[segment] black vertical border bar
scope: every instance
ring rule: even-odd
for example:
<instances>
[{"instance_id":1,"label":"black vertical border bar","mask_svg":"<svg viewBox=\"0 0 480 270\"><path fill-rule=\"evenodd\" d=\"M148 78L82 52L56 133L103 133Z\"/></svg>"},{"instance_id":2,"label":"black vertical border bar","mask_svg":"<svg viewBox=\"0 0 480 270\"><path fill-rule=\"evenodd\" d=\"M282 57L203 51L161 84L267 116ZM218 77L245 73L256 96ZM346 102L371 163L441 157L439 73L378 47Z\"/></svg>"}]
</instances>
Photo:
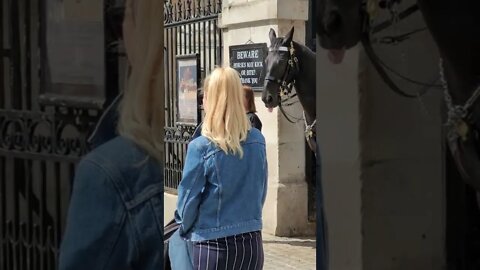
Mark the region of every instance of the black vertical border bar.
<instances>
[{"instance_id":1,"label":"black vertical border bar","mask_svg":"<svg viewBox=\"0 0 480 270\"><path fill-rule=\"evenodd\" d=\"M316 130L316 154L315 164L316 168L315 180L316 184L315 194L316 212L317 216L316 221L316 270L327 270L329 266L328 233L327 218L324 210L322 176L322 166L320 142L320 126L317 122L315 126ZM316 110L319 111L320 99L320 91L319 86L316 82ZM316 78L320 78L319 69L319 60L317 57L316 62ZM319 9L317 4L315 11L315 15L319 14ZM318 51L319 43L320 42L316 42L316 51ZM315 33L317 41L319 38L318 33Z\"/></svg>"}]
</instances>

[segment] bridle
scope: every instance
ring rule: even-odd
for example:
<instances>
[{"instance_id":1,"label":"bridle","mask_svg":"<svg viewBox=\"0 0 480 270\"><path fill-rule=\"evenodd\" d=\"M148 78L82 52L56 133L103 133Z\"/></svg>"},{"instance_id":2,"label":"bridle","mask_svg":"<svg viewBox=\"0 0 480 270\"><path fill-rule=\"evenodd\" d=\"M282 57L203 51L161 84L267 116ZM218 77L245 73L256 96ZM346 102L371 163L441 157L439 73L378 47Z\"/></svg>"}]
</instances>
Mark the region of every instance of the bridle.
<instances>
[{"instance_id":1,"label":"bridle","mask_svg":"<svg viewBox=\"0 0 480 270\"><path fill-rule=\"evenodd\" d=\"M282 102L282 97L286 96L290 98L294 96L290 96L292 92L293 87L295 83L295 78L299 71L299 62L297 57L295 53L295 49L292 41L289 45L289 47L284 46L274 47L269 48L269 52L287 52L289 53L287 66L280 79L270 75L266 76L265 80L275 83L279 86L279 97Z\"/></svg>"},{"instance_id":2,"label":"bridle","mask_svg":"<svg viewBox=\"0 0 480 270\"><path fill-rule=\"evenodd\" d=\"M420 9L416 3L402 12L397 12L395 6L402 1L400 0L384 0L380 1L374 0L368 0L363 3L361 11L364 19L361 41L367 55L370 59L372 64L382 79L389 87L393 91L400 96L407 98L418 98L426 94L428 89L433 87L437 88L441 88L441 85L416 81L400 74L385 64L375 52L372 46L371 36L395 24L413 14ZM403 90L391 79L386 70L388 70L402 79L413 84L419 85L427 88L421 92L411 94ZM427 29L428 28L422 28L410 32L395 36L387 36L379 39L378 42L385 44L397 44L408 39L411 35L418 33ZM373 20L378 12L378 8L390 10L391 19L375 25L371 25Z\"/></svg>"},{"instance_id":3,"label":"bridle","mask_svg":"<svg viewBox=\"0 0 480 270\"><path fill-rule=\"evenodd\" d=\"M447 141L450 149L457 164L460 172L463 176L468 178L468 174L462 164L459 154L460 149L459 144L467 141L473 125L470 119L473 107L480 97L480 85L473 91L471 95L464 104L454 104L450 92L445 76L444 71L443 61L440 57L439 65L441 85L443 92L444 99L447 109L447 120L445 124ZM362 10L365 22L361 41L366 53L369 57L376 70L385 82L393 91L401 96L408 98L417 98L426 93L426 91L415 95L409 94L402 90L393 82L384 69L386 66L375 53L371 45L370 35L380 31L409 16L420 9L416 3L400 13L392 13L395 18L372 27L370 24L371 19L375 16L377 7L377 0L367 0L363 5ZM395 44L407 38L413 32L391 38ZM390 8L402 0L382 0L387 8ZM437 85L430 85L437 87Z\"/></svg>"},{"instance_id":4,"label":"bridle","mask_svg":"<svg viewBox=\"0 0 480 270\"><path fill-rule=\"evenodd\" d=\"M293 93L293 88L295 84L295 79L300 70L298 57L297 57L293 41L292 40L287 48L287 46L271 47L269 48L269 52L288 52L288 61L284 72L280 79L270 75L266 76L265 80L276 84L279 86L278 97L280 101L279 106L280 110L286 119L291 123L295 123L295 121L292 121L287 115L283 107L284 103L297 95L296 93ZM305 115L305 111L303 111L303 116L305 127L305 137L312 151L316 154L316 145L314 141L315 136L316 132L315 131L316 119L310 124L308 124Z\"/></svg>"}]
</instances>

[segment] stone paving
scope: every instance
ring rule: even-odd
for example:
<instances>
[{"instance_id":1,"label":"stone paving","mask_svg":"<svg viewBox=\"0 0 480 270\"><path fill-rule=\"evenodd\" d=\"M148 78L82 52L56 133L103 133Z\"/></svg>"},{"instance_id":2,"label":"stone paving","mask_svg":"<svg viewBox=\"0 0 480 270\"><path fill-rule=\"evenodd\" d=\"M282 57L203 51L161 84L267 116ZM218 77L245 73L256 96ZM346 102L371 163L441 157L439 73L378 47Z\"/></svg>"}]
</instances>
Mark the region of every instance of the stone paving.
<instances>
[{"instance_id":1,"label":"stone paving","mask_svg":"<svg viewBox=\"0 0 480 270\"><path fill-rule=\"evenodd\" d=\"M316 270L316 242L314 237L301 237L295 238L277 237L263 233L264 252L265 256L264 270L288 270L292 269L299 270Z\"/></svg>"}]
</instances>

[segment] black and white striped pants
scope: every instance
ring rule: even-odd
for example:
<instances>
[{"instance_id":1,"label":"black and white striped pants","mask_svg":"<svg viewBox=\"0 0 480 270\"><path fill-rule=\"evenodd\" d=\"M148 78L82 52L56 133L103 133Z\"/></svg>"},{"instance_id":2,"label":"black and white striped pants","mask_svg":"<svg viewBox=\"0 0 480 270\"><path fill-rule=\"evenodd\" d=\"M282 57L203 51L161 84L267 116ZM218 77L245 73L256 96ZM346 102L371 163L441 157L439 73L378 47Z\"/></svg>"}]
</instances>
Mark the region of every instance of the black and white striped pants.
<instances>
[{"instance_id":1,"label":"black and white striped pants","mask_svg":"<svg viewBox=\"0 0 480 270\"><path fill-rule=\"evenodd\" d=\"M198 242L193 242L193 270L259 270L263 269L264 257L262 236L260 231L254 231L256 232L251 232L208 241Z\"/></svg>"}]
</instances>

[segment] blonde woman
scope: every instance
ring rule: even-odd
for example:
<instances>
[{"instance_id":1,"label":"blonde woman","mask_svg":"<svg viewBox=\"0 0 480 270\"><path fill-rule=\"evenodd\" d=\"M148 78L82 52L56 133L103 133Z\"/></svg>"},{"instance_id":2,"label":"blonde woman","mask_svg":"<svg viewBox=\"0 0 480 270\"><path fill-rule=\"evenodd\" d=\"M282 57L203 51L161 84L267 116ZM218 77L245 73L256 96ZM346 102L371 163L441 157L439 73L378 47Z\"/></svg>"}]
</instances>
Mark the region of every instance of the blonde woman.
<instances>
[{"instance_id":1,"label":"blonde woman","mask_svg":"<svg viewBox=\"0 0 480 270\"><path fill-rule=\"evenodd\" d=\"M129 0L126 4L125 16L123 25L124 39L131 71L123 97L118 97L102 118L91 141L95 142L96 148L81 160L76 171L68 214L66 228L61 245L59 257L59 270L126 269L163 269L163 170L161 164L163 156L163 124L161 111L164 103L161 76L162 72L163 32L157 27L163 23L162 12L163 2L156 0L135 1L135 5ZM117 125L111 121L118 118L118 136L110 134L108 128ZM119 102L118 117L114 113Z\"/></svg>"},{"instance_id":2,"label":"blonde woman","mask_svg":"<svg viewBox=\"0 0 480 270\"><path fill-rule=\"evenodd\" d=\"M265 145L265 139L258 129L251 128L244 106L244 94L239 75L235 70L229 67L222 67L214 70L208 78L204 86L203 104L206 113L202 127L201 136L189 143L182 179L179 186L177 210L175 216L177 223L181 224L178 232L181 237L192 243L191 258L194 269L210 269L227 270L245 269L249 270L262 269L264 260L261 234L262 224L262 211L267 191L267 165Z\"/></svg>"}]
</instances>

